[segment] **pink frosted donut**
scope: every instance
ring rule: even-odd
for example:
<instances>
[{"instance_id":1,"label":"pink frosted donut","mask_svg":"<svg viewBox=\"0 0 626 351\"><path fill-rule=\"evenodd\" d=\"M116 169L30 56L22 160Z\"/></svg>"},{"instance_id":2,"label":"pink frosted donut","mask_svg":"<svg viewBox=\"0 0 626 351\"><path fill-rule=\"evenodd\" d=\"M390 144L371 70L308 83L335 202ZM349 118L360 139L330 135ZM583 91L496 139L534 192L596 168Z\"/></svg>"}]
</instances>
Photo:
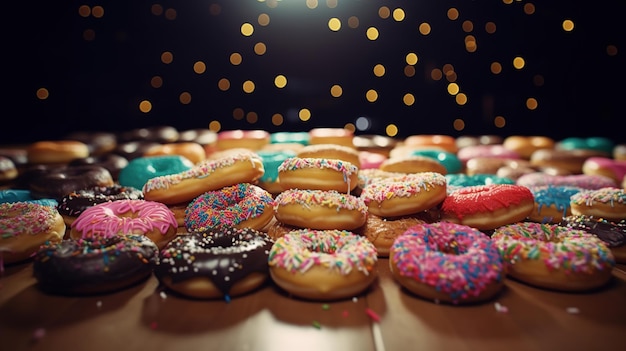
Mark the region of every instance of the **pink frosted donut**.
<instances>
[{"instance_id":1,"label":"pink frosted donut","mask_svg":"<svg viewBox=\"0 0 626 351\"><path fill-rule=\"evenodd\" d=\"M101 203L86 209L76 218L71 227L70 236L73 239L87 238L97 236L105 236L135 234L145 235L149 238L161 249L176 236L178 224L174 214L165 204L144 200L117 200L117 201Z\"/></svg>"},{"instance_id":2,"label":"pink frosted donut","mask_svg":"<svg viewBox=\"0 0 626 351\"><path fill-rule=\"evenodd\" d=\"M270 193L258 186L247 183L241 183L213 191L206 192L190 202L186 208L184 221L186 228L190 231L204 231L223 226L231 226L237 228L251 228L259 231L268 224L274 217L273 199Z\"/></svg>"},{"instance_id":3,"label":"pink frosted donut","mask_svg":"<svg viewBox=\"0 0 626 351\"><path fill-rule=\"evenodd\" d=\"M359 151L360 166L359 170L366 169L378 169L383 162L389 158L385 155L380 153L375 152L363 151Z\"/></svg>"},{"instance_id":4,"label":"pink frosted donut","mask_svg":"<svg viewBox=\"0 0 626 351\"><path fill-rule=\"evenodd\" d=\"M582 173L589 175L602 175L613 179L617 184L621 184L626 174L626 161L603 157L590 157L585 160L582 167Z\"/></svg>"},{"instance_id":5,"label":"pink frosted donut","mask_svg":"<svg viewBox=\"0 0 626 351\"><path fill-rule=\"evenodd\" d=\"M467 146L462 148L458 150L457 155L460 161L464 163L473 158L482 157L498 158L509 159L520 159L520 155L516 152L512 150L506 148L502 145L498 144L494 144L492 145L477 145Z\"/></svg>"},{"instance_id":6,"label":"pink frosted donut","mask_svg":"<svg viewBox=\"0 0 626 351\"><path fill-rule=\"evenodd\" d=\"M496 295L502 289L505 273L500 254L497 247L487 235L471 227L447 222L437 222L430 224L416 224L396 238L390 250L390 267L393 276L402 286L417 295L429 300L447 302L456 304L485 301Z\"/></svg>"},{"instance_id":7,"label":"pink frosted donut","mask_svg":"<svg viewBox=\"0 0 626 351\"><path fill-rule=\"evenodd\" d=\"M517 180L515 184L529 187L549 185L560 186L568 186L577 187L582 189L595 190L606 187L613 187L617 186L614 180L608 177L597 175L591 175L581 174L560 176L547 174L542 172L535 172L520 176Z\"/></svg>"}]
</instances>

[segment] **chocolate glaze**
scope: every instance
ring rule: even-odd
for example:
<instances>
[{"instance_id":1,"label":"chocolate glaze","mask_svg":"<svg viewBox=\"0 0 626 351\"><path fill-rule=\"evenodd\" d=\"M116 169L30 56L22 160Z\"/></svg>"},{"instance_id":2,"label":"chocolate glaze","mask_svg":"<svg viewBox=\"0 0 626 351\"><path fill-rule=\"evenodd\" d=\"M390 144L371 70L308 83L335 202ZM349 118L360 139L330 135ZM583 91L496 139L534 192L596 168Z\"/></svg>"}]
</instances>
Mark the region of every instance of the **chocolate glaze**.
<instances>
[{"instance_id":1,"label":"chocolate glaze","mask_svg":"<svg viewBox=\"0 0 626 351\"><path fill-rule=\"evenodd\" d=\"M160 280L166 277L171 277L173 284L200 276L208 278L224 295L228 295L232 286L252 273L257 272L269 274L268 257L273 241L267 234L250 228L237 229L232 227L222 227L224 228L179 235L170 242L161 252L154 270L155 276Z\"/></svg>"},{"instance_id":2,"label":"chocolate glaze","mask_svg":"<svg viewBox=\"0 0 626 351\"><path fill-rule=\"evenodd\" d=\"M100 203L128 199L133 200L144 199L143 192L135 188L123 186L116 184L112 186L99 186L73 191L66 195L61 199L57 208L60 214L72 217L76 217L88 208Z\"/></svg>"},{"instance_id":3,"label":"chocolate glaze","mask_svg":"<svg viewBox=\"0 0 626 351\"><path fill-rule=\"evenodd\" d=\"M149 277L152 273L152 267L158 256L158 248L154 242L145 236L139 235L118 235L106 238L95 238L75 240L67 239L55 244L47 244L41 247L33 259L33 272L40 289L49 293L73 295L111 292L129 286Z\"/></svg>"},{"instance_id":4,"label":"chocolate glaze","mask_svg":"<svg viewBox=\"0 0 626 351\"><path fill-rule=\"evenodd\" d=\"M610 247L616 247L624 245L626 242L626 220L615 222L607 220L606 219L592 216L580 215L572 215L563 218L560 225L565 226L569 228L582 230L595 235Z\"/></svg>"},{"instance_id":5,"label":"chocolate glaze","mask_svg":"<svg viewBox=\"0 0 626 351\"><path fill-rule=\"evenodd\" d=\"M114 180L117 180L122 169L128 165L129 161L123 156L111 153L101 155L91 156L84 158L76 159L70 162L67 166L90 165L94 165L101 166L107 169L111 174Z\"/></svg>"},{"instance_id":6,"label":"chocolate glaze","mask_svg":"<svg viewBox=\"0 0 626 351\"><path fill-rule=\"evenodd\" d=\"M114 184L111 174L106 168L94 165L84 165L80 166L76 166L56 168L49 169L43 173L35 175L30 181L29 185L29 189L34 198L51 198L59 200L65 195L77 190L95 186L110 186Z\"/></svg>"}]
</instances>

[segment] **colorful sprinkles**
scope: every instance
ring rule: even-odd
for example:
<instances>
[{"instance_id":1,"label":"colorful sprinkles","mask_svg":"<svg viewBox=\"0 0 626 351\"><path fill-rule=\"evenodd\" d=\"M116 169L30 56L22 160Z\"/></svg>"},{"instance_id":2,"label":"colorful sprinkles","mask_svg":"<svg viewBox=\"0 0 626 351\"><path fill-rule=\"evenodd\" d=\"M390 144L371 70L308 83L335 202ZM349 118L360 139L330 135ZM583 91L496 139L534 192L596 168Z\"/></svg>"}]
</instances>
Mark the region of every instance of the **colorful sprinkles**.
<instances>
[{"instance_id":1,"label":"colorful sprinkles","mask_svg":"<svg viewBox=\"0 0 626 351\"><path fill-rule=\"evenodd\" d=\"M444 175L436 172L419 172L421 173L408 174L395 177L388 177L377 181L373 181L363 188L360 196L366 203L370 201L375 201L380 203L386 200L396 197L410 197L418 193L428 191L436 187L446 187L446 179Z\"/></svg>"},{"instance_id":2,"label":"colorful sprinkles","mask_svg":"<svg viewBox=\"0 0 626 351\"><path fill-rule=\"evenodd\" d=\"M59 215L56 207L41 204L32 202L17 202L13 203L0 203L0 239L6 239L16 237L22 235L35 235L49 231L55 221L55 217ZM2 248L0 241L0 249Z\"/></svg>"}]
</instances>

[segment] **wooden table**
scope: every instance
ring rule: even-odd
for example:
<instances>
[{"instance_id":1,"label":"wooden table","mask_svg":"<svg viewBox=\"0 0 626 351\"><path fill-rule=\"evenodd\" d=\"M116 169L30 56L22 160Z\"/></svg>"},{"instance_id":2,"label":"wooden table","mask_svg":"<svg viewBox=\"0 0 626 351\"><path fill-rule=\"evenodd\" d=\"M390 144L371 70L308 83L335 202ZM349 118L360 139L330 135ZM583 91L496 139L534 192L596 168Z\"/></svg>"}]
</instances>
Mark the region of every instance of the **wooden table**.
<instances>
[{"instance_id":1,"label":"wooden table","mask_svg":"<svg viewBox=\"0 0 626 351\"><path fill-rule=\"evenodd\" d=\"M252 293L227 302L222 300L203 301L183 298L161 291L154 276L136 286L113 294L85 297L66 297L47 295L39 291L32 276L32 265L27 263L7 267L0 279L0 351L41 350L268 350L274 351L289 350L388 350L614 350L623 349L626 335L626 265L617 265L611 283L601 290L585 293L563 293L539 289L508 279L505 288L495 300L480 305L464 306L441 305L415 297L400 287L391 277L387 260L382 258L379 262L379 278L369 291L350 300L329 303L305 301L289 297L269 281L264 287ZM496 302L508 312L496 309Z\"/></svg>"}]
</instances>

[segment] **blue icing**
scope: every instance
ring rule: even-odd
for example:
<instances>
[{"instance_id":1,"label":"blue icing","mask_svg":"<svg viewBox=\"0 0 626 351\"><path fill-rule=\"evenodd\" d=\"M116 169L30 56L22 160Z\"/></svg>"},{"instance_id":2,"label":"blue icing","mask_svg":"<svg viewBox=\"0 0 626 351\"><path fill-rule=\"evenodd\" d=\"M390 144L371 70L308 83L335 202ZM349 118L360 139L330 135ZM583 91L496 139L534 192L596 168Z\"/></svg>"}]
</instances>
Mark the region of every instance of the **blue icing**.
<instances>
[{"instance_id":1,"label":"blue icing","mask_svg":"<svg viewBox=\"0 0 626 351\"><path fill-rule=\"evenodd\" d=\"M278 178L278 168L283 162L285 160L291 157L296 157L296 152L291 150L275 151L270 151L260 150L256 152L262 160L264 167L265 171L263 175L260 179L261 182L271 183L276 181Z\"/></svg>"},{"instance_id":2,"label":"blue icing","mask_svg":"<svg viewBox=\"0 0 626 351\"><path fill-rule=\"evenodd\" d=\"M537 204L537 207L539 214L544 206L548 206L554 205L559 210L563 211L563 217L567 216L567 211L570 207L570 197L581 191L581 188L569 186L557 186L549 185L547 186L531 187L529 188L534 197Z\"/></svg>"},{"instance_id":3,"label":"blue icing","mask_svg":"<svg viewBox=\"0 0 626 351\"><path fill-rule=\"evenodd\" d=\"M175 174L183 172L193 168L194 164L188 159L179 155L166 155L162 156L156 156L140 157L129 161L128 165L121 170L119 174L118 181L120 185L138 189L142 189L145 183L150 179L155 177Z\"/></svg>"},{"instance_id":4,"label":"blue icing","mask_svg":"<svg viewBox=\"0 0 626 351\"><path fill-rule=\"evenodd\" d=\"M445 175L448 186L457 187L475 186L479 185L502 184L515 184L515 181L513 179L505 177L499 177L495 175L489 174L484 174L468 175L460 173L450 174Z\"/></svg>"},{"instance_id":5,"label":"blue icing","mask_svg":"<svg viewBox=\"0 0 626 351\"><path fill-rule=\"evenodd\" d=\"M415 150L410 153L410 155L417 156L423 156L431 158L436 160L445 167L449 174L461 172L462 168L462 163L456 155L452 153L440 150L430 150L426 149L424 150Z\"/></svg>"},{"instance_id":6,"label":"blue icing","mask_svg":"<svg viewBox=\"0 0 626 351\"><path fill-rule=\"evenodd\" d=\"M29 190L13 189L9 189L7 190L0 190L0 203L30 202L37 203L41 205L53 207L57 207L58 203L55 199L36 199L31 196L31 192Z\"/></svg>"},{"instance_id":7,"label":"blue icing","mask_svg":"<svg viewBox=\"0 0 626 351\"><path fill-rule=\"evenodd\" d=\"M283 143L295 143L304 145L308 145L309 143L310 136L308 132L278 132L270 134L270 143L274 144Z\"/></svg>"}]
</instances>

